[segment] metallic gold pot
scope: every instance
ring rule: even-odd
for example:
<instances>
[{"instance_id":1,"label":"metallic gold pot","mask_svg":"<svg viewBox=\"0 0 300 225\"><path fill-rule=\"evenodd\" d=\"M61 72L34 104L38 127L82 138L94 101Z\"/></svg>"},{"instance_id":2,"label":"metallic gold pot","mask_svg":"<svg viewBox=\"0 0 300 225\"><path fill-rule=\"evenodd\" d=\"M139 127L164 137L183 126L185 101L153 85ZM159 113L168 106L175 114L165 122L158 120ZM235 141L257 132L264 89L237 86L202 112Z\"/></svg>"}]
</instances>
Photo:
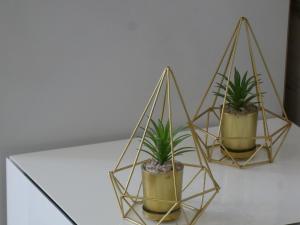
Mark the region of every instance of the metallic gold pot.
<instances>
[{"instance_id":1,"label":"metallic gold pot","mask_svg":"<svg viewBox=\"0 0 300 225\"><path fill-rule=\"evenodd\" d=\"M222 143L230 153L233 158L238 159L245 159L250 157L254 152L256 148L256 138L255 140L256 135L257 123L258 111L251 112L247 113L233 113L224 111L223 117L221 125L221 137L223 138Z\"/></svg>"},{"instance_id":2,"label":"metallic gold pot","mask_svg":"<svg viewBox=\"0 0 300 225\"><path fill-rule=\"evenodd\" d=\"M150 219L155 221L159 221L170 209L174 205L176 200L175 195L173 176L173 171L165 172L153 173L145 170L142 164L142 173L143 193L144 197L143 204L143 211L145 216ZM177 195L177 200L180 201L181 199L182 180L183 172L183 165L181 170L176 170L175 175ZM172 211L163 221L171 221L177 219L180 215L181 211L180 209L180 205L177 205ZM166 201L159 201L164 200Z\"/></svg>"}]
</instances>

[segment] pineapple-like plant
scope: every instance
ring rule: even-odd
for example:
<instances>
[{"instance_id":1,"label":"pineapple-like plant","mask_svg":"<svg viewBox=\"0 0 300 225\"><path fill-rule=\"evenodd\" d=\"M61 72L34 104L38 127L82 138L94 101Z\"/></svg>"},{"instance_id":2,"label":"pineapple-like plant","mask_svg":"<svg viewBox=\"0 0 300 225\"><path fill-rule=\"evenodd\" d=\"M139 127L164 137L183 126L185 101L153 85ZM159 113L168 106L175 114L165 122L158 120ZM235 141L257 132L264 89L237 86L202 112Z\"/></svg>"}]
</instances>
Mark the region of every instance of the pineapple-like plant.
<instances>
[{"instance_id":1,"label":"pineapple-like plant","mask_svg":"<svg viewBox=\"0 0 300 225\"><path fill-rule=\"evenodd\" d=\"M141 150L149 155L162 166L164 164L172 159L172 155L171 142L173 146L173 151L174 157L183 154L187 152L194 151L194 147L180 146L178 145L191 136L190 134L184 133L180 133L186 129L183 127L179 127L172 131L172 135L170 135L170 122L168 121L164 124L160 118L156 123L153 119L150 119L150 123L146 132L145 137L143 143L143 147Z\"/></svg>"},{"instance_id":2,"label":"pineapple-like plant","mask_svg":"<svg viewBox=\"0 0 300 225\"><path fill-rule=\"evenodd\" d=\"M229 107L230 107L237 111L242 111L246 109L251 103L254 104L259 102L255 101L257 102L250 102L257 97L256 91L255 90L253 94L253 90L257 85L256 81L257 82L254 75L249 77L247 71L245 72L243 76L241 76L240 72L235 68L233 81L230 80L227 92L226 101ZM228 77L223 74L218 74L225 80L225 84L221 83L217 83L217 88L218 88L223 92L227 91L226 90L226 84L228 81ZM225 94L224 93L214 92L215 95L225 98ZM259 79L258 82L262 82Z\"/></svg>"}]
</instances>

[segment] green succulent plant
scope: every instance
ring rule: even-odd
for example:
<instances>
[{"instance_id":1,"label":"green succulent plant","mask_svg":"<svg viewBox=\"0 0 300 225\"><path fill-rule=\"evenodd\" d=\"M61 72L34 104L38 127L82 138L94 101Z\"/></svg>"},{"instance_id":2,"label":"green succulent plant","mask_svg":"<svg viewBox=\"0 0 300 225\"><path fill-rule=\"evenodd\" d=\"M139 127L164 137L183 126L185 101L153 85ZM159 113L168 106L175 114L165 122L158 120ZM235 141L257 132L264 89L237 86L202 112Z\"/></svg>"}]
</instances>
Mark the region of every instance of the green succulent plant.
<instances>
[{"instance_id":1,"label":"green succulent plant","mask_svg":"<svg viewBox=\"0 0 300 225\"><path fill-rule=\"evenodd\" d=\"M191 135L186 133L182 134L180 132L186 129L183 127L179 127L174 130L170 136L170 124L168 120L165 124L159 118L157 122L153 121L155 120L150 119L150 123L146 132L141 151L145 152L149 155L161 165L168 161L172 159L171 143L173 143L173 152L174 156L182 155L187 152L194 151L194 148L185 146L179 147L178 145L191 136ZM141 141L141 137L140 138Z\"/></svg>"},{"instance_id":2,"label":"green succulent plant","mask_svg":"<svg viewBox=\"0 0 300 225\"><path fill-rule=\"evenodd\" d=\"M241 111L246 108L250 103L254 104L259 102L255 101L257 102L250 102L257 97L256 91L252 92L252 90L256 87L257 83L255 82L257 82L254 75L252 76L248 76L248 72L246 71L242 77L240 73L236 68L235 68L233 81L230 80L227 92L226 100L227 104L235 110L237 111ZM219 96L225 98L226 84L228 80L227 76L226 76L222 74L218 74L226 81L225 84L221 83L217 83L217 88L218 88L224 93L214 92L215 96ZM260 79L257 81L261 83Z\"/></svg>"}]
</instances>

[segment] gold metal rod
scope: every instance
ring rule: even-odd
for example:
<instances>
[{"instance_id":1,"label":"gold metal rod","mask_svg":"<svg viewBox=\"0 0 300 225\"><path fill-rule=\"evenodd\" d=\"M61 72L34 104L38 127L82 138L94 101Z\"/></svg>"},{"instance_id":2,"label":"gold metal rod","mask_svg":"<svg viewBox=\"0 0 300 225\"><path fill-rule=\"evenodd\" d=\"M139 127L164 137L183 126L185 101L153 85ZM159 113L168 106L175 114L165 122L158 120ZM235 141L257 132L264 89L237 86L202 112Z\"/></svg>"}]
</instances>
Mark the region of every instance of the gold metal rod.
<instances>
[{"instance_id":1,"label":"gold metal rod","mask_svg":"<svg viewBox=\"0 0 300 225\"><path fill-rule=\"evenodd\" d=\"M125 170L133 166L133 164L129 164L131 165L127 165L123 167L119 168L114 171L114 173L121 172L119 171ZM136 165L139 165L147 161L148 160L143 160L141 161L136 163Z\"/></svg>"},{"instance_id":2,"label":"gold metal rod","mask_svg":"<svg viewBox=\"0 0 300 225\"><path fill-rule=\"evenodd\" d=\"M270 139L270 145L268 146L267 144L266 149L266 150L271 157L271 160L269 159L270 162L273 162L273 150L272 152L273 146L272 148L273 144L273 140L272 136L268 138Z\"/></svg>"},{"instance_id":3,"label":"gold metal rod","mask_svg":"<svg viewBox=\"0 0 300 225\"><path fill-rule=\"evenodd\" d=\"M255 78L256 84L256 92L258 104L259 104L262 112L263 121L264 135L266 138L265 140L267 144L269 141L267 137L269 137L269 132L267 122L266 114L264 110L264 103L262 95L262 93L259 80L254 57L253 52L250 36L248 22L247 24L247 19L245 19L245 24L246 34L248 45L249 53L252 66L252 70Z\"/></svg>"},{"instance_id":4,"label":"gold metal rod","mask_svg":"<svg viewBox=\"0 0 300 225\"><path fill-rule=\"evenodd\" d=\"M201 165L193 164L182 162L183 165L189 167L190 167L201 168L199 169L203 168Z\"/></svg>"},{"instance_id":5,"label":"gold metal rod","mask_svg":"<svg viewBox=\"0 0 300 225\"><path fill-rule=\"evenodd\" d=\"M230 53L228 57L228 58L223 74L226 75L229 66L231 63L231 68L234 62L235 53L234 52L236 48L239 36L241 24L242 23L242 19L240 18L237 24L238 28L237 27L236 35L234 39ZM212 107L215 107L216 102L218 97L219 96L215 95L213 100ZM223 84L224 80L224 77L222 77L220 84ZM219 93L221 89L220 86L219 88L218 86L217 93ZM231 71L233 70L231 69L230 69Z\"/></svg>"},{"instance_id":6,"label":"gold metal rod","mask_svg":"<svg viewBox=\"0 0 300 225\"><path fill-rule=\"evenodd\" d=\"M218 120L220 120L220 118L218 114L216 113L214 109L212 111L214 115L215 115Z\"/></svg>"},{"instance_id":7,"label":"gold metal rod","mask_svg":"<svg viewBox=\"0 0 300 225\"><path fill-rule=\"evenodd\" d=\"M135 136L136 132L139 127L141 122L149 107L151 102L152 102L153 97L154 97L157 90L161 85L161 81L163 80L165 72L165 69L161 76L152 94L151 95L150 99L149 99L147 104L136 126L133 131L131 136L130 136L129 140L116 165L114 171L118 168L120 163L128 149L131 143L134 136Z\"/></svg>"},{"instance_id":8,"label":"gold metal rod","mask_svg":"<svg viewBox=\"0 0 300 225\"><path fill-rule=\"evenodd\" d=\"M210 159L211 159L213 155L213 151L208 147L210 145L207 143L208 144L203 147L206 149L207 156L206 154L208 161L210 161ZM214 142L212 143L215 143L216 139L212 141ZM198 136L200 139L199 135Z\"/></svg>"},{"instance_id":9,"label":"gold metal rod","mask_svg":"<svg viewBox=\"0 0 300 225\"><path fill-rule=\"evenodd\" d=\"M206 170L204 174L203 188L202 190L204 191L206 187L206 173L207 175ZM205 196L206 195L202 195L201 204L200 208L202 208Z\"/></svg>"},{"instance_id":10,"label":"gold metal rod","mask_svg":"<svg viewBox=\"0 0 300 225\"><path fill-rule=\"evenodd\" d=\"M198 128L196 129L205 134L207 134L214 138L218 138L219 137L215 135L209 132L208 132L205 130L194 124L194 127Z\"/></svg>"},{"instance_id":11,"label":"gold metal rod","mask_svg":"<svg viewBox=\"0 0 300 225\"><path fill-rule=\"evenodd\" d=\"M285 127L285 129L281 131L279 135L274 139L273 140L273 144L275 144L280 138L289 128L290 127Z\"/></svg>"},{"instance_id":12,"label":"gold metal rod","mask_svg":"<svg viewBox=\"0 0 300 225\"><path fill-rule=\"evenodd\" d=\"M124 217L124 218L128 217L128 216L132 209L130 207L125 214ZM124 199L124 196L122 196L122 199ZM133 203L136 204L136 202Z\"/></svg>"},{"instance_id":13,"label":"gold metal rod","mask_svg":"<svg viewBox=\"0 0 300 225\"><path fill-rule=\"evenodd\" d=\"M129 217L128 216L129 212L130 214L131 208L129 208L126 212L123 218Z\"/></svg>"},{"instance_id":14,"label":"gold metal rod","mask_svg":"<svg viewBox=\"0 0 300 225\"><path fill-rule=\"evenodd\" d=\"M230 158L232 160L234 164L236 164L237 167L240 168L240 164L234 159L228 151L226 147L221 143L223 142L219 142L219 143L222 148Z\"/></svg>"},{"instance_id":15,"label":"gold metal rod","mask_svg":"<svg viewBox=\"0 0 300 225\"><path fill-rule=\"evenodd\" d=\"M165 219L172 211L178 204L179 203L175 203L168 211L159 221L157 224L158 225L160 225Z\"/></svg>"},{"instance_id":16,"label":"gold metal rod","mask_svg":"<svg viewBox=\"0 0 300 225\"><path fill-rule=\"evenodd\" d=\"M140 193L140 191L142 186L142 182L141 180L138 190L135 200L135 201L139 200L137 199Z\"/></svg>"},{"instance_id":17,"label":"gold metal rod","mask_svg":"<svg viewBox=\"0 0 300 225\"><path fill-rule=\"evenodd\" d=\"M202 144L203 145L204 145L206 149L208 158L209 160L210 161L212 157L212 152L216 150L220 150L219 149L215 148L220 146L219 144L207 145L206 146L203 144L205 144L200 138L199 136L199 139ZM214 141L215 144L216 140L216 138Z\"/></svg>"},{"instance_id":18,"label":"gold metal rod","mask_svg":"<svg viewBox=\"0 0 300 225\"><path fill-rule=\"evenodd\" d=\"M224 161L222 160L226 159L226 155L225 155L219 159L217 160L220 161Z\"/></svg>"},{"instance_id":19,"label":"gold metal rod","mask_svg":"<svg viewBox=\"0 0 300 225\"><path fill-rule=\"evenodd\" d=\"M226 55L227 55L228 49L229 49L234 38L236 34L238 27L239 21L235 28L235 30L230 38L230 39L221 58L221 59L214 74L203 97L201 99L199 107L197 108L195 114L193 115L197 116L200 110L201 109L205 99L207 96L215 78L218 73L219 70L223 62ZM193 121L195 121L194 118Z\"/></svg>"},{"instance_id":20,"label":"gold metal rod","mask_svg":"<svg viewBox=\"0 0 300 225\"><path fill-rule=\"evenodd\" d=\"M248 19L246 22L248 26L251 33L253 39L258 50L259 54L261 58L265 68L267 72L268 77L270 81L274 91L277 98L278 103L279 103L285 118L288 119L286 112L279 95L274 83L274 82L271 75L270 71L268 67L265 59L262 53L262 51L255 35L253 31L252 27L248 21Z\"/></svg>"},{"instance_id":21,"label":"gold metal rod","mask_svg":"<svg viewBox=\"0 0 300 225\"><path fill-rule=\"evenodd\" d=\"M118 179L114 178L114 179L120 186L120 188L117 184L116 186L121 194L123 192L119 189L121 188L125 191L124 192L121 197L122 197L123 200L125 196L126 197L130 198L130 200L134 203L135 203L137 202L133 199L137 196L133 196L128 193L125 189L123 185L120 183Z\"/></svg>"},{"instance_id":22,"label":"gold metal rod","mask_svg":"<svg viewBox=\"0 0 300 225\"><path fill-rule=\"evenodd\" d=\"M195 143L195 139L197 139L193 133L194 132L193 125L193 124L190 117L186 106L178 84L174 75L172 71L171 70L171 74L176 88L181 101L183 107L187 118L188 119L188 123L191 129L193 138ZM209 166L206 160L205 155L201 147L202 146L198 146L197 152L198 159L200 164L202 165L202 159L201 161L200 151L206 163L208 168ZM210 174L212 177L211 173L210 171Z\"/></svg>"},{"instance_id":23,"label":"gold metal rod","mask_svg":"<svg viewBox=\"0 0 300 225\"><path fill-rule=\"evenodd\" d=\"M260 105L260 109L262 113L263 121L263 127L264 131L265 141L267 145L270 144L269 135L269 131L268 127L266 114L264 109L264 105L263 98L257 71L254 57L252 47L247 19L245 19L245 24L246 34L248 45L250 58L251 60L252 68L254 75L256 83L256 92L258 104ZM268 156L270 162L272 159L272 152L270 151L268 151Z\"/></svg>"},{"instance_id":24,"label":"gold metal rod","mask_svg":"<svg viewBox=\"0 0 300 225\"><path fill-rule=\"evenodd\" d=\"M220 147L220 149L219 149L222 154L228 158L232 158L230 154L227 150L226 148L226 150Z\"/></svg>"},{"instance_id":25,"label":"gold metal rod","mask_svg":"<svg viewBox=\"0 0 300 225\"><path fill-rule=\"evenodd\" d=\"M264 146L265 145L260 145L256 150L251 156L252 157L249 157L245 163L241 165L243 166L248 165L246 164L250 164L249 163L255 156Z\"/></svg>"},{"instance_id":26,"label":"gold metal rod","mask_svg":"<svg viewBox=\"0 0 300 225\"><path fill-rule=\"evenodd\" d=\"M126 217L125 219L130 222L137 225L142 225L142 224L138 222L133 219Z\"/></svg>"},{"instance_id":27,"label":"gold metal rod","mask_svg":"<svg viewBox=\"0 0 300 225\"><path fill-rule=\"evenodd\" d=\"M213 109L211 110L219 110L219 107L213 106L209 108Z\"/></svg>"},{"instance_id":28,"label":"gold metal rod","mask_svg":"<svg viewBox=\"0 0 300 225\"><path fill-rule=\"evenodd\" d=\"M206 203L203 208L200 209L191 222L191 225L195 225L195 223L196 223L198 219L210 203L214 198L216 196L217 192L216 191Z\"/></svg>"},{"instance_id":29,"label":"gold metal rod","mask_svg":"<svg viewBox=\"0 0 300 225\"><path fill-rule=\"evenodd\" d=\"M267 164L271 162L268 160L263 160L265 161L254 162L250 164L248 164L244 166L240 167L243 168L250 167L260 165Z\"/></svg>"},{"instance_id":30,"label":"gold metal rod","mask_svg":"<svg viewBox=\"0 0 300 225\"><path fill-rule=\"evenodd\" d=\"M212 174L211 170L206 157L204 152L202 148L200 142L199 144L199 140L202 141L199 137L198 139L196 133L194 129L192 129L192 135L195 143L199 150L199 154L200 152L202 156L207 169L207 173L208 173L210 178L214 184L217 189L219 190L220 187L219 186Z\"/></svg>"},{"instance_id":31,"label":"gold metal rod","mask_svg":"<svg viewBox=\"0 0 300 225\"><path fill-rule=\"evenodd\" d=\"M171 68L167 67L167 104L168 108L169 126L169 132L171 143L170 141L171 152L172 170L173 179L174 195L176 201L178 201L178 196L176 184L177 182L175 174L176 170L174 155L173 139L173 135L172 110L171 105L170 86L170 69Z\"/></svg>"},{"instance_id":32,"label":"gold metal rod","mask_svg":"<svg viewBox=\"0 0 300 225\"><path fill-rule=\"evenodd\" d=\"M182 95L175 77L172 71L171 70L171 74L175 84L175 86L179 95L182 105L186 114L187 120L188 118L188 123L192 132L192 136L194 140L195 143L198 139L196 136L195 131L193 127L193 124L190 117L183 99ZM216 187L219 187L213 176L209 167L209 165L205 156L205 154L201 146L199 145L198 144L198 149L196 145L197 154L199 161L199 162L202 166L202 162L200 154L201 154L205 162L206 166L209 170L208 171L209 175L214 183Z\"/></svg>"},{"instance_id":33,"label":"gold metal rod","mask_svg":"<svg viewBox=\"0 0 300 225\"><path fill-rule=\"evenodd\" d=\"M289 128L290 127L289 124L287 124L285 125L274 132L271 136L272 137L273 137L283 130Z\"/></svg>"},{"instance_id":34,"label":"gold metal rod","mask_svg":"<svg viewBox=\"0 0 300 225\"><path fill-rule=\"evenodd\" d=\"M156 92L154 100L151 108L149 116L147 120L146 125L144 129L142 137L138 148L138 152L137 153L134 161L133 166L130 173L126 186L125 190L127 191L128 187L132 177L138 159L141 151L141 148L143 144L146 134L149 124L153 114L153 112L157 102L157 99L159 95L161 88L161 87L163 83L163 78L165 77L166 73L163 73L162 78L162 80L160 82L157 92ZM168 71L167 69L166 71Z\"/></svg>"},{"instance_id":35,"label":"gold metal rod","mask_svg":"<svg viewBox=\"0 0 300 225\"><path fill-rule=\"evenodd\" d=\"M187 108L182 95L178 84L176 79L172 70L170 68L170 73L175 85L175 87L179 96L179 98L183 107L184 111L189 123L191 123L191 119L188 112Z\"/></svg>"},{"instance_id":36,"label":"gold metal rod","mask_svg":"<svg viewBox=\"0 0 300 225\"><path fill-rule=\"evenodd\" d=\"M185 203L180 204L184 207L185 207L191 210L198 211L199 209L186 203Z\"/></svg>"},{"instance_id":37,"label":"gold metal rod","mask_svg":"<svg viewBox=\"0 0 300 225\"><path fill-rule=\"evenodd\" d=\"M203 165L201 157L201 153L203 158L204 156L202 152L201 145L200 148L197 144L197 139L198 141L197 135L192 126L190 126L192 137L195 144L196 149L196 153L198 158L199 163L201 166L202 167Z\"/></svg>"},{"instance_id":38,"label":"gold metal rod","mask_svg":"<svg viewBox=\"0 0 300 225\"><path fill-rule=\"evenodd\" d=\"M189 224L189 220L184 209L182 209L183 215L184 218L187 225Z\"/></svg>"},{"instance_id":39,"label":"gold metal rod","mask_svg":"<svg viewBox=\"0 0 300 225\"><path fill-rule=\"evenodd\" d=\"M210 113L212 112L208 112L207 115L207 117L205 127L206 132L208 132L210 119ZM209 144L208 143L208 134L206 134L205 137L205 145Z\"/></svg>"},{"instance_id":40,"label":"gold metal rod","mask_svg":"<svg viewBox=\"0 0 300 225\"><path fill-rule=\"evenodd\" d=\"M120 196L121 209L122 207L121 211L122 209L123 215L122 213L122 218L125 218L124 211L125 211L124 208L123 201Z\"/></svg>"},{"instance_id":41,"label":"gold metal rod","mask_svg":"<svg viewBox=\"0 0 300 225\"><path fill-rule=\"evenodd\" d=\"M229 84L232 74L233 67L234 63L235 56L236 54L238 41L239 39L240 32L242 20L241 18L239 21L238 31L237 32L233 46L233 50L228 60L230 61L228 61L231 65L231 66L229 74L227 75L226 90L225 88L223 103L221 109L220 120L218 130L218 136L220 137L221 130L221 126L223 118L225 107L226 102L228 93ZM225 73L224 76L226 75ZM214 104L213 106L215 106Z\"/></svg>"},{"instance_id":42,"label":"gold metal rod","mask_svg":"<svg viewBox=\"0 0 300 225\"><path fill-rule=\"evenodd\" d=\"M194 122L207 113L207 112L212 111L212 108L210 107L208 108L201 113L195 117L193 118L192 122Z\"/></svg>"},{"instance_id":43,"label":"gold metal rod","mask_svg":"<svg viewBox=\"0 0 300 225\"><path fill-rule=\"evenodd\" d=\"M115 186L119 192L120 193L121 193L120 199L121 199L125 192L124 193L124 188L121 183L120 183L116 177L112 176L112 178L114 181L116 185ZM122 187L123 191L121 189ZM120 201L121 203L123 202L121 201Z\"/></svg>"},{"instance_id":44,"label":"gold metal rod","mask_svg":"<svg viewBox=\"0 0 300 225\"><path fill-rule=\"evenodd\" d=\"M287 122L290 122L290 120L276 113L275 113L268 109L264 107L264 110L270 114L283 120Z\"/></svg>"},{"instance_id":45,"label":"gold metal rod","mask_svg":"<svg viewBox=\"0 0 300 225\"><path fill-rule=\"evenodd\" d=\"M201 192L190 196L185 198L185 199L182 200L182 202L184 202L197 197L204 195L213 191L217 190L215 187L213 188L211 188L207 190Z\"/></svg>"},{"instance_id":46,"label":"gold metal rod","mask_svg":"<svg viewBox=\"0 0 300 225\"><path fill-rule=\"evenodd\" d=\"M184 188L182 189L182 193L185 191L196 178L203 170L203 168L201 168L192 178Z\"/></svg>"},{"instance_id":47,"label":"gold metal rod","mask_svg":"<svg viewBox=\"0 0 300 225\"><path fill-rule=\"evenodd\" d=\"M112 173L110 172L109 171L109 175L114 191L114 192L116 196L119 207L122 217L124 217L124 213L123 208L121 205L119 197L116 189L114 181L112 177Z\"/></svg>"},{"instance_id":48,"label":"gold metal rod","mask_svg":"<svg viewBox=\"0 0 300 225\"><path fill-rule=\"evenodd\" d=\"M124 186L120 183L118 179L115 178L115 181L118 182L118 183L120 186L124 191L122 195L122 197L126 197L130 198L131 201L135 203L138 203L133 199L137 197L132 195L131 195L126 191ZM119 190L121 194L122 192L118 186L117 187ZM140 197L138 197L138 200L140 200Z\"/></svg>"},{"instance_id":49,"label":"gold metal rod","mask_svg":"<svg viewBox=\"0 0 300 225\"><path fill-rule=\"evenodd\" d=\"M121 183L114 175L113 178L116 183L118 183L117 188L120 192L120 193L124 194L125 193L125 189L123 185Z\"/></svg>"},{"instance_id":50,"label":"gold metal rod","mask_svg":"<svg viewBox=\"0 0 300 225\"><path fill-rule=\"evenodd\" d=\"M193 125L190 117L186 106L182 95L178 84L176 79L172 70L170 70L170 73L175 85L177 92L179 96L179 98L183 107L186 117L188 121L188 125L193 131ZM196 151L200 165L202 165L202 162L201 157L199 152L196 147Z\"/></svg>"},{"instance_id":51,"label":"gold metal rod","mask_svg":"<svg viewBox=\"0 0 300 225\"><path fill-rule=\"evenodd\" d=\"M286 138L289 131L289 127L286 131L286 132L282 138L282 139L274 155L272 159L273 162L279 152L283 143Z\"/></svg>"},{"instance_id":52,"label":"gold metal rod","mask_svg":"<svg viewBox=\"0 0 300 225\"><path fill-rule=\"evenodd\" d=\"M125 203L127 203L127 204L132 210L141 221L143 225L146 225L145 221L144 221L134 208L127 200L128 199L124 198Z\"/></svg>"},{"instance_id":53,"label":"gold metal rod","mask_svg":"<svg viewBox=\"0 0 300 225\"><path fill-rule=\"evenodd\" d=\"M220 147L220 145L218 144L211 144L213 145L208 145L207 148L210 148L212 150L220 150L215 148L217 147Z\"/></svg>"},{"instance_id":54,"label":"gold metal rod","mask_svg":"<svg viewBox=\"0 0 300 225\"><path fill-rule=\"evenodd\" d=\"M240 166L236 165L234 162L230 161L231 162L224 161L220 161L215 159L211 159L211 162L222 165L231 166L231 167L240 168Z\"/></svg>"},{"instance_id":55,"label":"gold metal rod","mask_svg":"<svg viewBox=\"0 0 300 225\"><path fill-rule=\"evenodd\" d=\"M163 121L164 114L166 101L167 95L167 82L166 85L164 94L163 103L161 115L161 121Z\"/></svg>"}]
</instances>

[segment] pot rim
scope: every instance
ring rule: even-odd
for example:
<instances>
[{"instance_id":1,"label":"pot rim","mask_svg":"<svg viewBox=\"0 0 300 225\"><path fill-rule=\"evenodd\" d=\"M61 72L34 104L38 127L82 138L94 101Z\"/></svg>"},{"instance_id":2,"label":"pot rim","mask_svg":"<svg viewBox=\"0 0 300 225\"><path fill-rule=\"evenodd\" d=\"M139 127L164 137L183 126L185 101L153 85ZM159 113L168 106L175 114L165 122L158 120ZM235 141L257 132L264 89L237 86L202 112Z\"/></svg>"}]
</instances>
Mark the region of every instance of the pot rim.
<instances>
[{"instance_id":1,"label":"pot rim","mask_svg":"<svg viewBox=\"0 0 300 225\"><path fill-rule=\"evenodd\" d=\"M258 107L254 104L253 105L256 109L255 111L241 112L236 111L234 112L227 112L225 109L223 113L225 114L234 115L243 116L247 116L253 114L257 114L259 110L258 111ZM220 110L222 109L222 105L220 105ZM227 103L224 105L228 105Z\"/></svg>"},{"instance_id":2,"label":"pot rim","mask_svg":"<svg viewBox=\"0 0 300 225\"><path fill-rule=\"evenodd\" d=\"M165 175L169 173L173 173L173 169L169 171L164 172L162 171L155 172L149 171L145 169L145 163L146 163L151 159L147 160L141 164L141 168L143 172L155 175ZM179 161L175 161L175 163L177 163L181 165L181 169L176 169L175 172L182 172L184 168L184 164Z\"/></svg>"}]
</instances>

